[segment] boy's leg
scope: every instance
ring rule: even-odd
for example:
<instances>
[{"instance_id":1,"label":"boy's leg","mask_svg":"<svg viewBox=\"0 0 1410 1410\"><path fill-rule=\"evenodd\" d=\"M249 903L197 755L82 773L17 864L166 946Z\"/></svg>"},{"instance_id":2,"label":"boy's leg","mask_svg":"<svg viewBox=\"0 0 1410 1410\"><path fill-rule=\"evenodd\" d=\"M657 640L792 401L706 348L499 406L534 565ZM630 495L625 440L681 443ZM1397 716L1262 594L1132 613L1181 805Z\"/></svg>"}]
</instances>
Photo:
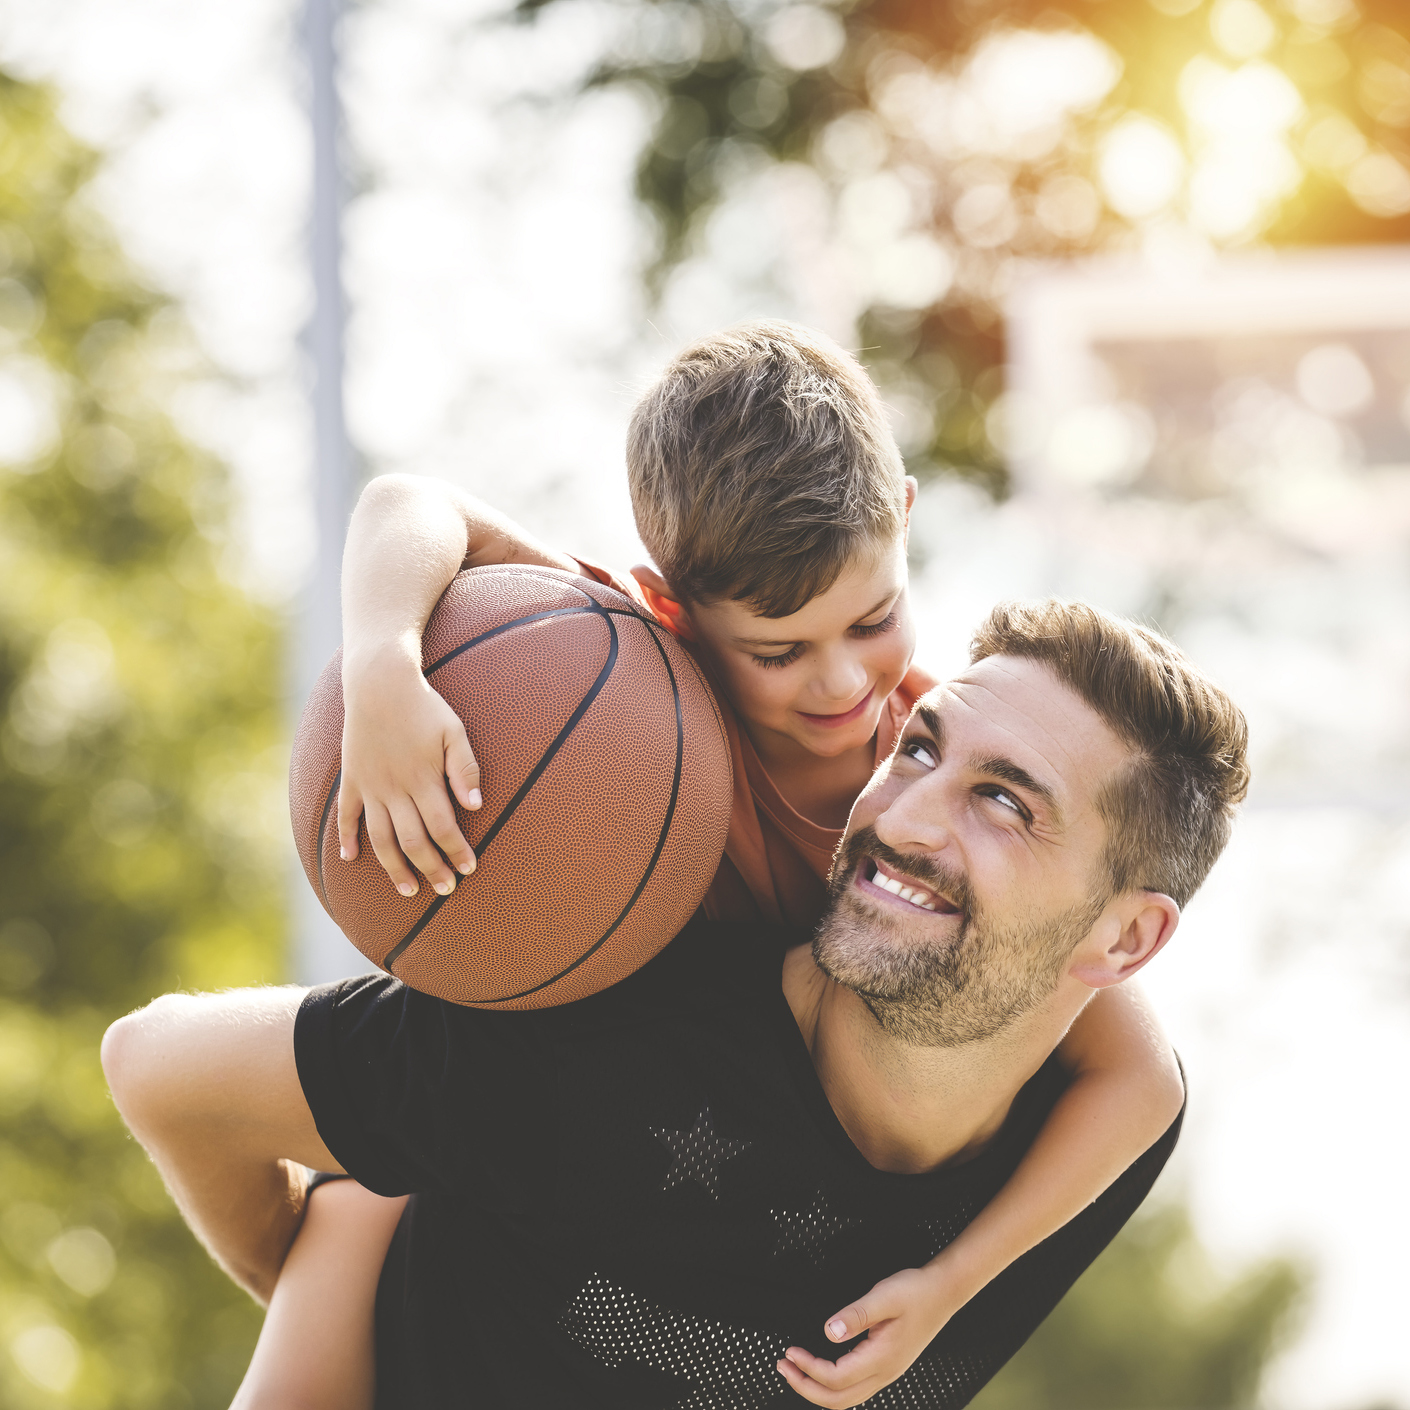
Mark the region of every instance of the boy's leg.
<instances>
[{"instance_id":1,"label":"boy's leg","mask_svg":"<svg viewBox=\"0 0 1410 1410\"><path fill-rule=\"evenodd\" d=\"M282 1270L249 1368L230 1410L372 1410L375 1389L374 1318L376 1290L386 1252L407 1199L378 1197L350 1179L322 1183L310 1195L304 1220Z\"/></svg>"}]
</instances>

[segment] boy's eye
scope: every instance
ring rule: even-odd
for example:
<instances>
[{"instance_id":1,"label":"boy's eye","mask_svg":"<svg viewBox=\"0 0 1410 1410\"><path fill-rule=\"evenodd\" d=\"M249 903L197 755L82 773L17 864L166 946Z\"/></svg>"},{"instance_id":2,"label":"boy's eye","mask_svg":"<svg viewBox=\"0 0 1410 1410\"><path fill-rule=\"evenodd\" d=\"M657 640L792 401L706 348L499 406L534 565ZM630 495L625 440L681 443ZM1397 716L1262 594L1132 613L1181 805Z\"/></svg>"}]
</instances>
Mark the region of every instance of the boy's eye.
<instances>
[{"instance_id":1,"label":"boy's eye","mask_svg":"<svg viewBox=\"0 0 1410 1410\"><path fill-rule=\"evenodd\" d=\"M873 624L857 624L850 629L853 636L868 637L879 635L894 629L898 623L898 615L893 608L881 621Z\"/></svg>"},{"instance_id":2,"label":"boy's eye","mask_svg":"<svg viewBox=\"0 0 1410 1410\"><path fill-rule=\"evenodd\" d=\"M753 655L753 660L758 664L765 667L785 667L800 657L804 649L802 643L795 643L787 652L777 655L768 656L764 655Z\"/></svg>"}]
</instances>

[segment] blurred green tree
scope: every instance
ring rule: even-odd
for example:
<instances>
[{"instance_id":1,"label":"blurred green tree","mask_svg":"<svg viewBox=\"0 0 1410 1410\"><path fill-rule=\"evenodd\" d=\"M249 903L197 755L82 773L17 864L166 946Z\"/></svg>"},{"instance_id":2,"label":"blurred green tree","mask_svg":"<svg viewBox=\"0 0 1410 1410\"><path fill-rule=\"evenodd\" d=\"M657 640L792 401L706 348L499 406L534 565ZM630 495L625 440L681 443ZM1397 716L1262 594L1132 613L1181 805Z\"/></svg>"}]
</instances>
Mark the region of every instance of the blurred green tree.
<instances>
[{"instance_id":1,"label":"blurred green tree","mask_svg":"<svg viewBox=\"0 0 1410 1410\"><path fill-rule=\"evenodd\" d=\"M799 163L818 177L832 208L835 243L848 251L863 290L859 345L892 404L909 407L902 447L915 474L963 474L1002 495L1007 473L987 415L1002 382L1001 304L1028 261L1130 248L1348 243L1410 240L1410 14L1401 0L955 0L836 0L764 6L739 0L625 0L620 42L589 80L594 85L627 84L649 95L657 115L637 167L637 194L661 233L648 281L659 291L672 268L702 245L714 209L772 163ZM518 0L521 19L564 0Z\"/></svg>"},{"instance_id":2,"label":"blurred green tree","mask_svg":"<svg viewBox=\"0 0 1410 1410\"><path fill-rule=\"evenodd\" d=\"M1181 1206L1166 1203L1139 1214L1078 1282L1030 1340L974 1402L975 1410L1193 1410L1254 1405L1265 1363L1294 1328L1307 1276L1283 1259L1263 1262L1234 1279L1222 1279L1210 1269Z\"/></svg>"},{"instance_id":3,"label":"blurred green tree","mask_svg":"<svg viewBox=\"0 0 1410 1410\"><path fill-rule=\"evenodd\" d=\"M96 158L63 130L47 90L0 76L0 1402L9 1407L214 1407L228 1405L258 1328L259 1310L228 1283L186 1232L154 1171L113 1110L98 1063L98 1040L110 1019L163 990L281 980L283 946L280 674L274 625L218 573L226 488L221 468L179 436L158 403L192 361L177 313L141 286L83 196Z\"/></svg>"}]
</instances>

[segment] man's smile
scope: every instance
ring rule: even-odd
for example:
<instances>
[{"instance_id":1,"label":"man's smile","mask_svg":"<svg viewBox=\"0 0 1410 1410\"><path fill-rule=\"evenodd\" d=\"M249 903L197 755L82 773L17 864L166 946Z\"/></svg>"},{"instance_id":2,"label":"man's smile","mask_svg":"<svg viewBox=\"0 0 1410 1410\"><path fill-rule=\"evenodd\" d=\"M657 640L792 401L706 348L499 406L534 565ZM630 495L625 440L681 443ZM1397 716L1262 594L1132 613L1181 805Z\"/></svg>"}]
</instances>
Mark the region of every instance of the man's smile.
<instances>
[{"instance_id":1,"label":"man's smile","mask_svg":"<svg viewBox=\"0 0 1410 1410\"><path fill-rule=\"evenodd\" d=\"M895 868L889 867L873 858L863 858L855 873L855 886L866 894L875 896L892 904L900 903L915 908L946 915L960 915L962 910L945 896Z\"/></svg>"}]
</instances>

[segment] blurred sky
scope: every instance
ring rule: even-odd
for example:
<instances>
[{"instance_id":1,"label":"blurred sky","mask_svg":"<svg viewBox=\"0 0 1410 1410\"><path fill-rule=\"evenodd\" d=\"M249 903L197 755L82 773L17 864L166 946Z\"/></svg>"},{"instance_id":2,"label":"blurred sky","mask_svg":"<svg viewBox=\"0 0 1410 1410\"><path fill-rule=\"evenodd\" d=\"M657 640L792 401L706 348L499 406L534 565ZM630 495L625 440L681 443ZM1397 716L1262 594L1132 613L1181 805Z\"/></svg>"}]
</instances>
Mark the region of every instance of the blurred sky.
<instances>
[{"instance_id":1,"label":"blurred sky","mask_svg":"<svg viewBox=\"0 0 1410 1410\"><path fill-rule=\"evenodd\" d=\"M1060 506L1022 495L1001 508L965 485L935 484L922 496L915 529L928 557L915 591L925 616L921 655L940 671L960 663L968 629L997 597L1055 589L1088 593L1116 610L1148 601L1154 574L1209 573L1208 543L1223 545L1214 598L1183 613L1181 640L1247 704L1263 759L1321 757L1278 797L1256 803L1148 984L1186 1061L1193 1088L1190 1128L1170 1180L1190 1197L1200 1231L1224 1268L1272 1251L1305 1250L1321 1271L1308 1331L1274 1371L1267 1399L1290 1410L1361 1410L1376 1402L1410 1405L1402 1284L1410 1249L1403 1185L1410 1149L1397 1098L1410 1062L1404 897L1410 881L1410 813L1401 799L1405 651L1380 652L1405 610L1404 533L1393 534L1369 579L1356 552L1271 558L1267 532L1109 507L1074 491ZM688 336L754 313L799 317L847 340L879 274L859 252L885 223L882 187L857 197L834 233L817 176L797 165L750 174L649 319L636 275L649 238L630 198L631 162L650 115L627 93L598 93L570 107L562 94L610 40L622 10L593 0L550 8L534 28L497 29L461 0L380 0L349 18L344 36L354 192L348 211L346 276L351 303L347 397L351 434L372 467L446 475L485 495L556 543L621 564L640 558L622 477L623 430L638 387ZM155 284L182 298L210 367L174 407L186 433L218 450L236 470L239 500L229 571L263 598L287 600L307 560L310 439L299 334L310 307L302 239L310 153L291 0L0 0L0 63L60 86L66 122L111 155L92 195ZM1138 131L1113 147L1114 183L1129 192L1159 175L1158 154ZM1392 781L1373 808L1337 782L1378 770ZM932 292L949 274L917 246L907 276Z\"/></svg>"}]
</instances>

